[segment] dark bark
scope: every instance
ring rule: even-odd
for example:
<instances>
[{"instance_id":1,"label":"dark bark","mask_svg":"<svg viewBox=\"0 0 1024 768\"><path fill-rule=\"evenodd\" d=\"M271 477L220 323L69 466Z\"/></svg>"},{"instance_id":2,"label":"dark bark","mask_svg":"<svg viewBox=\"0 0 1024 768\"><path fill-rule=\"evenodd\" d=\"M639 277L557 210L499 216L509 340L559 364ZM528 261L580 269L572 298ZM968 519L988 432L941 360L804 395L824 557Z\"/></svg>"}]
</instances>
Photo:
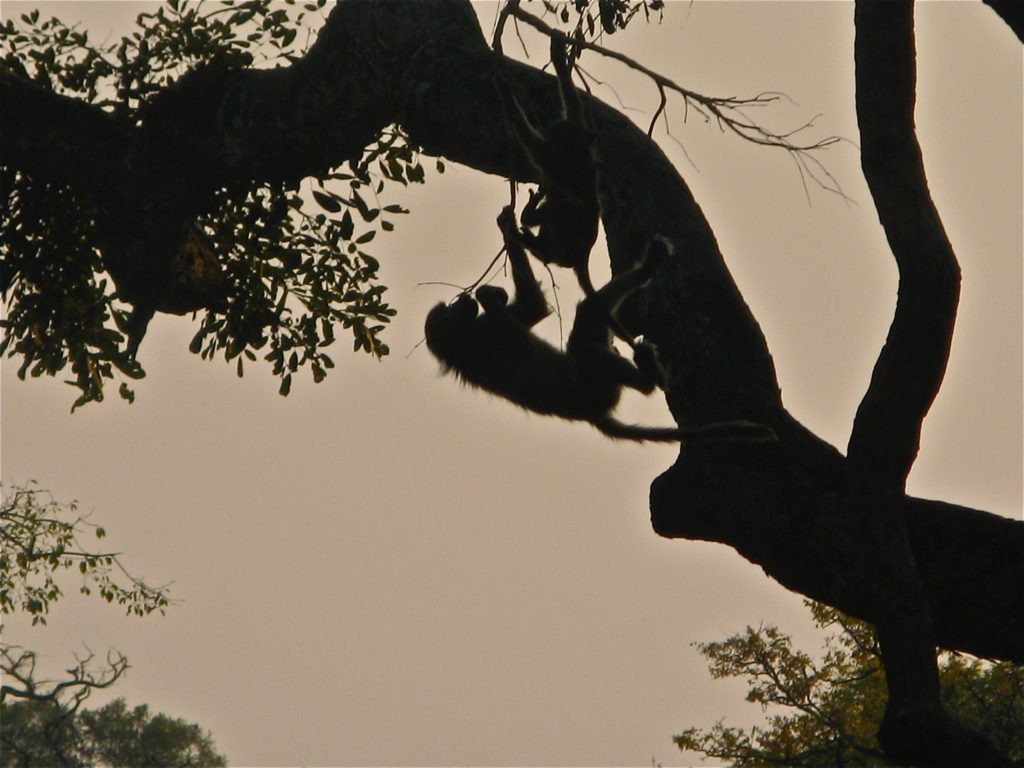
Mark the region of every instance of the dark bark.
<instances>
[{"instance_id":1,"label":"dark bark","mask_svg":"<svg viewBox=\"0 0 1024 768\"><path fill-rule=\"evenodd\" d=\"M982 0L985 4L992 8L1020 40L1024 43L1024 3L1019 0Z\"/></svg>"},{"instance_id":2,"label":"dark bark","mask_svg":"<svg viewBox=\"0 0 1024 768\"><path fill-rule=\"evenodd\" d=\"M920 423L941 378L955 304L956 267L932 256L944 249L938 220L922 208L878 201L899 214L890 241L901 265L901 312L862 407L847 459L785 412L767 343L726 268L712 231L687 186L656 145L623 115L588 96L601 177L602 217L615 272L632 265L654 233L672 240L677 254L627 318L658 345L670 377L669 405L680 425L739 418L771 424L780 437L778 444L684 445L677 462L652 484L651 508L653 527L662 536L725 542L786 586L870 622L888 621L900 603L878 575L881 566L917 615L911 620L943 647L1024 663L1024 523L949 504L903 497L903 481L917 451ZM152 232L169 233L200 211L214 188L260 180L297 179L355 156L378 130L397 120L426 151L498 176L531 181L533 172L507 127L493 76L499 71L527 95L531 113L558 109L555 78L492 54L467 3L456 0L338 3L308 56L289 68L266 71L231 71L181 84L181 97L205 105L199 112L176 109L173 97L139 129L118 124L95 110L30 88L9 73L1 78L3 163L43 176L58 175L90 199L136 221L130 229L138 274L160 274L151 254ZM865 142L866 162L908 152L901 138L885 136ZM77 127L47 117L64 109L92 136L87 151ZM143 156L166 177L157 182L132 159ZM894 87L907 89L911 80L893 68ZM63 162L61 155L90 155L79 164ZM902 105L902 121L912 117L912 103ZM901 340L924 342L919 350ZM909 193L927 196L923 185ZM105 254L116 270L117 255Z\"/></svg>"},{"instance_id":3,"label":"dark bark","mask_svg":"<svg viewBox=\"0 0 1024 768\"><path fill-rule=\"evenodd\" d=\"M901 504L906 479L918 453L922 422L941 384L949 354L959 297L960 270L927 189L923 164L914 129L916 78L912 2L871 3L858 0L855 15L856 106L861 140L861 165L900 274L896 313L855 419L848 449L849 514L860 523L861 547L870 561L867 585L876 609L875 621L890 694L878 740L889 755L904 764L921 755L924 741L935 750L925 762L938 765L947 756L963 763L964 738L945 714L941 704L930 609L907 535Z\"/></svg>"},{"instance_id":4,"label":"dark bark","mask_svg":"<svg viewBox=\"0 0 1024 768\"><path fill-rule=\"evenodd\" d=\"M856 104L861 143L861 163L880 219L899 270L899 292L894 318L855 420L848 451L849 514L860 523L861 546L871 564L868 584L890 694L878 740L889 756L901 763L957 766L976 759L986 765L998 765L999 757L985 741L961 728L944 712L940 699L931 608L906 527L903 503L905 482L919 450L921 425L940 387L948 360L959 298L960 273L958 264L928 190L924 166L914 127L916 72L912 1L882 3L858 0L855 13Z\"/></svg>"}]
</instances>

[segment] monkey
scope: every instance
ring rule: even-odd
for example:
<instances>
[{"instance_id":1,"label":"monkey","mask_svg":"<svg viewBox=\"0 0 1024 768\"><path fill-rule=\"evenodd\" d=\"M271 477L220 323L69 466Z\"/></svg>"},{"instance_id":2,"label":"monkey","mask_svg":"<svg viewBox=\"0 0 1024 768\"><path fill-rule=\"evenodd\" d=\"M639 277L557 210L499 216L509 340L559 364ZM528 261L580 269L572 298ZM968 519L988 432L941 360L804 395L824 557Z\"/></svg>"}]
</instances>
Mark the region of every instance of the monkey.
<instances>
[{"instance_id":1,"label":"monkey","mask_svg":"<svg viewBox=\"0 0 1024 768\"><path fill-rule=\"evenodd\" d=\"M531 191L529 200L522 212L519 236L529 251L542 262L573 269L585 296L593 295L595 291L589 272L589 256L596 240L601 213L593 148L595 136L585 123L580 95L572 81L571 66L566 54L566 39L564 35L552 34L550 44L550 55L558 79L561 104L561 117L543 129L535 127L506 83L499 79L499 89L507 116L525 153L540 177L541 184L537 191ZM636 352L635 338L614 315L608 314L608 324L614 335L627 343Z\"/></svg>"},{"instance_id":2,"label":"monkey","mask_svg":"<svg viewBox=\"0 0 1024 768\"><path fill-rule=\"evenodd\" d=\"M507 84L499 78L498 85L507 117L519 143L540 178L539 190L532 193L522 212L520 237L528 250L542 262L573 269L586 296L595 292L589 273L589 256L597 237L600 209L593 149L595 136L585 124L580 97L572 80L571 66L566 54L564 34L551 36L551 59L558 79L561 107L560 117L542 129L534 125Z\"/></svg>"},{"instance_id":3,"label":"monkey","mask_svg":"<svg viewBox=\"0 0 1024 768\"><path fill-rule=\"evenodd\" d=\"M658 384L656 351L653 345L640 341L634 354L635 364L613 348L607 319L627 295L648 282L656 267L657 258L646 257L639 265L615 277L579 304L564 353L534 334L531 328L551 313L543 291L532 270L518 232L512 207L506 207L498 218L510 263L516 293L510 304L507 292L499 286L480 286L474 296L462 293L451 306L439 302L428 314L425 325L426 344L446 372L454 373L462 382L479 387L533 412L589 423L610 438L640 441L676 442L691 439L714 440L774 440L776 435L769 427L746 421L731 421L689 428L660 428L621 423L611 415L624 386L650 395Z\"/></svg>"}]
</instances>

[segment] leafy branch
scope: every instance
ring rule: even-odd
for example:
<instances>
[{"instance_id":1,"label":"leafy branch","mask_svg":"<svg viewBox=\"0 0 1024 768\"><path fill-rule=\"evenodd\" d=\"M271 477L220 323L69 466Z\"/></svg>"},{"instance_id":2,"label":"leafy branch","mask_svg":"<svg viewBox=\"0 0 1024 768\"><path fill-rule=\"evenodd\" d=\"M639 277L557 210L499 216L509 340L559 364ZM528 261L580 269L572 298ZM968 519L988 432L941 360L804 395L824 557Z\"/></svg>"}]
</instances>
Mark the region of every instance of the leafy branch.
<instances>
[{"instance_id":1,"label":"leafy branch","mask_svg":"<svg viewBox=\"0 0 1024 768\"><path fill-rule=\"evenodd\" d=\"M44 624L51 605L64 595L57 580L58 571L77 569L81 579L79 591L87 596L95 592L106 602L123 606L127 614L141 616L157 611L163 614L171 601L166 586L153 587L130 573L120 561L118 553L92 551L79 540L88 528L97 540L106 536L105 528L88 523L88 516L77 514L77 502L71 502L65 509L47 493L30 485L23 487L7 488L0 510L0 611L5 614L24 612L32 617L32 624Z\"/></svg>"},{"instance_id":2,"label":"leafy branch","mask_svg":"<svg viewBox=\"0 0 1024 768\"><path fill-rule=\"evenodd\" d=\"M245 361L268 360L285 396L290 391L293 374L305 367L319 383L335 363L323 349L334 342L338 325L352 333L354 349L382 357L390 351L380 336L395 312L384 299L386 287L377 283L378 262L367 250L378 232L394 230L394 217L408 211L382 199L387 185L422 183L426 176L418 150L399 129L385 128L358 159L290 183L241 183L217 190L196 219L185 223L171 281L198 280L203 298L200 323L189 349L209 360L219 352L243 375ZM0 355L21 358L19 376L56 375L71 366L70 384L81 392L73 407L103 399L105 382L118 376L137 380L145 375L134 354L154 308L121 296L127 279L111 270L111 222L100 215L107 194L94 201L69 186L45 182L0 164L0 259L3 265L0 296L8 306ZM321 11L323 0L307 2L298 13L267 0L230 1L210 7L181 0L137 16L136 29L116 44L94 46L87 34L56 19L41 20L38 10L0 24L0 78L31 81L35 86L83 100L137 132L150 120L161 131L160 117L187 94L199 99L221 73L249 66L266 66L278 59L296 62L316 31L303 22L304 14ZM160 282L145 274L132 278L145 294ZM119 394L131 402L135 393L122 381ZM126 230L120 218L114 217L119 238ZM143 235L154 228L137 224ZM195 311L160 307L159 311Z\"/></svg>"},{"instance_id":3,"label":"leafy branch","mask_svg":"<svg viewBox=\"0 0 1024 768\"><path fill-rule=\"evenodd\" d=\"M748 730L727 726L721 719L707 730L691 726L673 738L680 749L698 751L736 766L776 766L891 765L875 738L886 702L886 684L874 628L824 605L805 600L818 628L836 627L839 631L826 637L821 661L793 647L791 638L773 626L751 627L722 641L695 644L701 654L710 660L709 669L714 678L743 677L749 686L746 698L770 712L766 726L754 726ZM939 667L944 705L966 726L984 734L1002 752L1017 760L1024 758L1024 668L1005 662L993 664L944 652Z\"/></svg>"}]
</instances>

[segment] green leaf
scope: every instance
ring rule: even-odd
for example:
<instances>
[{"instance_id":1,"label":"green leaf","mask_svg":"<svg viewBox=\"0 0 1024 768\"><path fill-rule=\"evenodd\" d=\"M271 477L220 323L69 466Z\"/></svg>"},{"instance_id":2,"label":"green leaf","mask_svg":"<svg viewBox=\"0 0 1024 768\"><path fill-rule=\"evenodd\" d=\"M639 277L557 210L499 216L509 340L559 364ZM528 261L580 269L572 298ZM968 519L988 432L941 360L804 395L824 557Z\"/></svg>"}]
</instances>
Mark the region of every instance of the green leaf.
<instances>
[{"instance_id":1,"label":"green leaf","mask_svg":"<svg viewBox=\"0 0 1024 768\"><path fill-rule=\"evenodd\" d=\"M342 206L334 196L314 190L313 190L312 194L319 205L325 210L331 213L337 213L341 211Z\"/></svg>"},{"instance_id":2,"label":"green leaf","mask_svg":"<svg viewBox=\"0 0 1024 768\"><path fill-rule=\"evenodd\" d=\"M350 211L346 211L339 224L339 231L342 239L346 241L350 240L354 232L354 223Z\"/></svg>"},{"instance_id":3,"label":"green leaf","mask_svg":"<svg viewBox=\"0 0 1024 768\"><path fill-rule=\"evenodd\" d=\"M202 344L206 335L206 328L200 328L200 330L195 334L188 347L189 351L194 354L198 354L202 349Z\"/></svg>"}]
</instances>

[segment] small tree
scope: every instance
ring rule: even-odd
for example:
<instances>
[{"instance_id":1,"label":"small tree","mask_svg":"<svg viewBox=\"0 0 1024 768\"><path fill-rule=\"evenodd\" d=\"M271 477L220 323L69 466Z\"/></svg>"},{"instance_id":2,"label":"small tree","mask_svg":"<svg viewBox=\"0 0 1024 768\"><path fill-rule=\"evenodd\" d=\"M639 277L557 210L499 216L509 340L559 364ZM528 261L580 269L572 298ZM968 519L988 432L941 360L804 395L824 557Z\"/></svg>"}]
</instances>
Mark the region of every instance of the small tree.
<instances>
[{"instance_id":1,"label":"small tree","mask_svg":"<svg viewBox=\"0 0 1024 768\"><path fill-rule=\"evenodd\" d=\"M5 642L0 643L0 671L5 679L0 689L0 766L82 766L93 765L226 766L226 760L214 751L210 736L195 725L160 714L151 717L145 704L129 712L121 698L93 711L80 709L95 690L111 687L128 669L128 659L117 650L109 650L104 664L96 664L93 651L76 657L75 664L60 681L39 678L36 652ZM4 615L22 613L32 617L32 625L45 624L51 606L63 596L60 580L77 572L80 592L123 607L128 615L143 616L164 611L171 602L166 587L152 587L126 570L115 552L96 552L83 542L87 533L102 539L106 532L79 513L76 501L63 506L42 490L30 485L7 488L0 509L0 609Z\"/></svg>"},{"instance_id":2,"label":"small tree","mask_svg":"<svg viewBox=\"0 0 1024 768\"><path fill-rule=\"evenodd\" d=\"M824 653L819 661L792 646L791 638L773 626L751 627L720 642L699 643L697 647L710 662L709 669L714 678L743 677L750 686L746 698L771 712L765 726L744 729L726 726L721 720L709 729L690 727L673 739L681 749L701 752L711 758L731 761L734 766L892 766L879 745L876 735L886 707L886 681L874 628L821 604L807 601L817 627L838 629L826 638ZM951 715L968 728L981 734L1011 760L1024 760L1024 667L1005 662L991 663L944 651L938 659L943 703Z\"/></svg>"}]
</instances>

